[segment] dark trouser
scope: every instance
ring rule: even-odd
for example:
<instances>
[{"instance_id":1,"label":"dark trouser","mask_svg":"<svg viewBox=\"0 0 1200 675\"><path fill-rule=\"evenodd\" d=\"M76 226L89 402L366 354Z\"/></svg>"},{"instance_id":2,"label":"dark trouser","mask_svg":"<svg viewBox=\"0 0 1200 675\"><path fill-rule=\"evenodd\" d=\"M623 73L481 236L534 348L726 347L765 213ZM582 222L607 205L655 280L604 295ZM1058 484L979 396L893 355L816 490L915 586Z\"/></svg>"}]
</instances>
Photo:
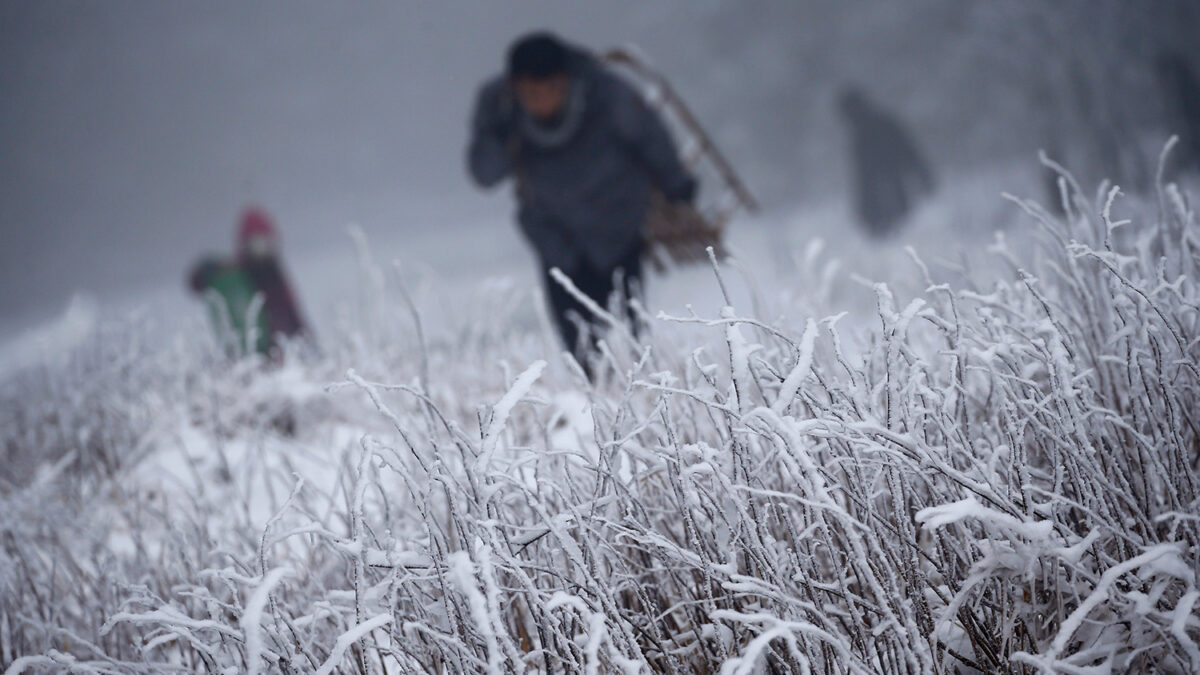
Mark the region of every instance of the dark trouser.
<instances>
[{"instance_id":1,"label":"dark trouser","mask_svg":"<svg viewBox=\"0 0 1200 675\"><path fill-rule=\"evenodd\" d=\"M601 307L607 308L608 300L616 288L615 280L620 277L620 303L635 335L637 334L637 321L627 301L639 295L641 283L641 263L643 248L640 243L610 267L597 268L583 258L572 270L562 270L582 293ZM595 348L597 318L564 287L550 276L549 268L544 268L543 278L549 301L550 311L565 345L576 357L589 373L588 358ZM579 326L580 322L586 323L592 333L586 343L581 343Z\"/></svg>"}]
</instances>

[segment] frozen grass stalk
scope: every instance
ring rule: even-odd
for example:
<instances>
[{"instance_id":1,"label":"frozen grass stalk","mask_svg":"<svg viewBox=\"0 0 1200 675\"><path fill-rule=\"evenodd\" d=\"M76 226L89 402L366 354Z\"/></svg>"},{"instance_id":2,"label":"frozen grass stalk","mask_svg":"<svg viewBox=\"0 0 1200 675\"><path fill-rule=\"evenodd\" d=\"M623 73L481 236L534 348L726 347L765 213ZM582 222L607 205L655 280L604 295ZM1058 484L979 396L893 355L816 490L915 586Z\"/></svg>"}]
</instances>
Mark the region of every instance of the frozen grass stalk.
<instances>
[{"instance_id":1,"label":"frozen grass stalk","mask_svg":"<svg viewBox=\"0 0 1200 675\"><path fill-rule=\"evenodd\" d=\"M998 280L972 279L962 290L916 258L922 289L878 285L876 315L822 314L838 271L811 246L804 261L812 297L789 295L793 319L738 316L720 265L712 259L723 308L716 316L663 316L637 339L603 306L587 306L610 330L603 357L621 366L615 376L592 386L544 335L503 318L528 297L485 295L479 321L456 334L429 333L406 286L392 287L354 235L367 272L357 329L332 336L321 355L271 370L224 362L222 345L154 344L138 322L104 324L63 363L23 374L0 391L12 423L0 426L7 461L0 490L0 653L9 673L207 671L362 672L855 672L1196 672L1199 668L1200 438L1193 412L1200 409L1200 232L1179 186L1160 185L1157 204L1134 201L1128 221L1113 218L1129 198L1107 185L1092 199L1054 162L1042 160L1061 174L1064 220L1023 199L1033 241L996 241ZM291 434L271 422L284 412L301 423ZM166 456L187 458L176 472L163 469Z\"/></svg>"}]
</instances>

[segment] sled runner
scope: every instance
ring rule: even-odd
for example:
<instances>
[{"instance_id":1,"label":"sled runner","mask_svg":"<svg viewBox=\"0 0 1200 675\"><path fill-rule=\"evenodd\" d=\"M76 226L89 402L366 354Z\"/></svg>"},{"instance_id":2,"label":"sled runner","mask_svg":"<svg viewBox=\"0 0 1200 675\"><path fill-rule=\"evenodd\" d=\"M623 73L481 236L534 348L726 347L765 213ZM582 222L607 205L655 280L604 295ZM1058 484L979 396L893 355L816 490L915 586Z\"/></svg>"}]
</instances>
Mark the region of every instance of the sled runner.
<instances>
[{"instance_id":1,"label":"sled runner","mask_svg":"<svg viewBox=\"0 0 1200 675\"><path fill-rule=\"evenodd\" d=\"M703 200L694 205L670 204L660 193L654 195L646 226L647 257L659 271L665 269L667 258L678 265L707 259L706 248L711 246L718 257L724 257L723 232L728 223L739 210L754 212L759 205L734 169L685 103L662 74L656 71L635 48L618 46L601 54L603 61L626 75L643 94L648 104L660 114L670 128L679 146L683 163L701 183Z\"/></svg>"}]
</instances>

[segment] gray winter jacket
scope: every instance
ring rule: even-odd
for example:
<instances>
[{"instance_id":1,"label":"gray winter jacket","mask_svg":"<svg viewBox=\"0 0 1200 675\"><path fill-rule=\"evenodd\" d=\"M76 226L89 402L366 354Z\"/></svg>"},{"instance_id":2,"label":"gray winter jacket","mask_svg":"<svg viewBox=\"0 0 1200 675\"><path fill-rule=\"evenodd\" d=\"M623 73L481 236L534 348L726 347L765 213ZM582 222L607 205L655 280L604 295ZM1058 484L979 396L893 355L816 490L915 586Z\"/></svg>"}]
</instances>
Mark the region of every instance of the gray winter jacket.
<instances>
[{"instance_id":1,"label":"gray winter jacket","mask_svg":"<svg viewBox=\"0 0 1200 675\"><path fill-rule=\"evenodd\" d=\"M468 161L471 175L480 186L489 187L512 175L517 181L518 223L545 266L556 266L569 271L585 260L597 269L609 269L639 245L649 206L652 186L658 189L671 201L692 201L697 183L681 163L668 129L637 91L591 56L574 49L570 63L572 87L567 108L554 128L541 127L520 109L503 75L482 85L476 102Z\"/></svg>"}]
</instances>

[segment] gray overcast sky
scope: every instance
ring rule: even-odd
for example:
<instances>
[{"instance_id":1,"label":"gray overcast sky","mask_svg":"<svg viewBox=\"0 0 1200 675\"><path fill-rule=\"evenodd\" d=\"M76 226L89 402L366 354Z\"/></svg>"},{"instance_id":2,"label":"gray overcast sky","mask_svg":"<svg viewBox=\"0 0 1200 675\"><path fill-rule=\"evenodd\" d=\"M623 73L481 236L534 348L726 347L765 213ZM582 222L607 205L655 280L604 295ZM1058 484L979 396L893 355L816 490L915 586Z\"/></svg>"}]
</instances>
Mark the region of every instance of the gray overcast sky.
<instances>
[{"instance_id":1,"label":"gray overcast sky","mask_svg":"<svg viewBox=\"0 0 1200 675\"><path fill-rule=\"evenodd\" d=\"M77 288L109 296L157 285L181 290L185 268L201 253L229 249L236 213L248 202L261 203L280 223L289 255L345 247L344 224L352 221L400 239L413 228L431 228L429 213L446 213L442 223L453 223L457 214L507 214L512 208L505 195L483 196L468 183L462 167L468 110L480 80L498 71L506 45L520 32L546 27L593 48L630 41L642 47L670 78L761 195L784 200L834 196L845 187L843 130L833 111L834 94L846 81L861 84L908 122L944 175L973 161L992 162L1008 154L1032 165L1037 146L1058 146L1073 167L1108 176L1110 160L1087 148L1112 146L1106 135L1162 146L1157 92L1146 63L1164 45L1189 50L1195 61L1200 15L1195 0L1163 0L1142 4L1095 0L968 2L960 0L778 0L414 1L212 0L130 1L0 0L0 338L32 320L58 313Z\"/></svg>"},{"instance_id":2,"label":"gray overcast sky","mask_svg":"<svg viewBox=\"0 0 1200 675\"><path fill-rule=\"evenodd\" d=\"M345 221L395 222L411 200L483 201L465 180L462 163L467 116L477 83L498 69L504 48L517 33L545 26L595 46L628 40L677 40L689 30L684 3L447 2L288 2L0 2L0 285L0 316L13 321L59 311L74 289L112 290L156 283L181 283L184 268L199 252L228 247L236 214L246 201L262 202L280 221L292 250L342 241Z\"/></svg>"}]
</instances>

